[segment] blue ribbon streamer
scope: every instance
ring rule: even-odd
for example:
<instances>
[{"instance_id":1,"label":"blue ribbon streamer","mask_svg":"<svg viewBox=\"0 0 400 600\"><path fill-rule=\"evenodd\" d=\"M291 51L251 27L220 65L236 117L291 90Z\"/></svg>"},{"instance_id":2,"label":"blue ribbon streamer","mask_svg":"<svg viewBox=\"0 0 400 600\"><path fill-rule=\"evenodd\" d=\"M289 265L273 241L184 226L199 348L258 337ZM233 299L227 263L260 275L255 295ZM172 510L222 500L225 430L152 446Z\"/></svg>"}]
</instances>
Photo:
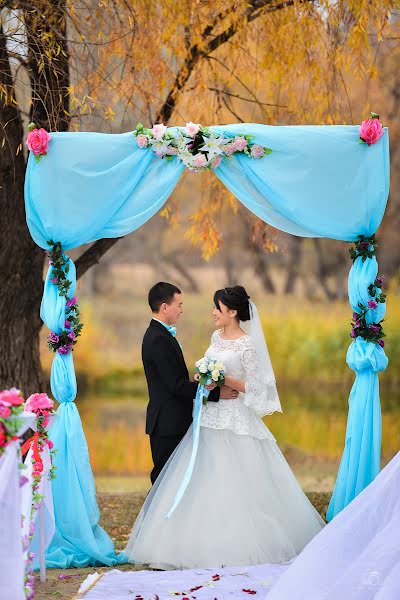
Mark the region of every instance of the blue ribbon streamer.
<instances>
[{"instance_id":1,"label":"blue ribbon streamer","mask_svg":"<svg viewBox=\"0 0 400 600\"><path fill-rule=\"evenodd\" d=\"M204 385L199 385L197 389L196 396L194 401L193 420L193 440L192 451L189 463L175 496L172 506L166 516L169 519L172 515L182 499L191 479L196 459L198 449L200 430L200 424L203 402L203 398L208 398L209 394L209 390L206 389Z\"/></svg>"}]
</instances>

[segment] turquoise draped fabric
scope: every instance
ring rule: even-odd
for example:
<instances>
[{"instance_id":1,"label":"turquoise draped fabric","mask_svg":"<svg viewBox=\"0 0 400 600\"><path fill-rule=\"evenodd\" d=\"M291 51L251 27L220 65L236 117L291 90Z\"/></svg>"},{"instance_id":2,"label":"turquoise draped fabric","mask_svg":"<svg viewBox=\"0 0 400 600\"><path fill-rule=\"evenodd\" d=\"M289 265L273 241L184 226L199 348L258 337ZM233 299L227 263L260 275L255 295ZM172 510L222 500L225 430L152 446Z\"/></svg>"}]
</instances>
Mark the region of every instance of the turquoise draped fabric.
<instances>
[{"instance_id":1,"label":"turquoise draped fabric","mask_svg":"<svg viewBox=\"0 0 400 600\"><path fill-rule=\"evenodd\" d=\"M74 402L77 391L77 387L72 353L64 355L55 352L50 379L52 394L59 401L58 417L50 433L50 437L57 451L54 461L58 475L52 482L56 529L55 534L46 552L46 566L55 568L80 567L105 564L110 566L125 561L125 557L121 555L116 556L114 546L110 538L98 524L99 514L96 498L94 480L90 464L88 450L78 410ZM41 307L41 318L50 330L58 334L63 330L66 317L66 298L59 296L57 286L50 283L51 269L48 270ZM68 264L68 277L71 282L69 293L74 297L76 286L76 269L70 258Z\"/></svg>"},{"instance_id":2,"label":"turquoise draped fabric","mask_svg":"<svg viewBox=\"0 0 400 600\"><path fill-rule=\"evenodd\" d=\"M377 344L365 341L362 337L357 337L350 346L347 353L347 364L357 374L349 398L349 409L344 449L334 490L326 515L329 521L351 502L365 487L371 483L380 471L381 433L381 415L378 372L386 370L388 360L384 350ZM348 283L349 299L353 311L359 312L359 304L366 306L371 297L368 292L369 285L374 283L378 272L378 265L375 257L364 260L358 256L350 270ZM378 303L377 309L369 309L366 315L366 323L378 323L384 318L386 311L386 303Z\"/></svg>"},{"instance_id":3,"label":"turquoise draped fabric","mask_svg":"<svg viewBox=\"0 0 400 600\"><path fill-rule=\"evenodd\" d=\"M258 160L239 154L224 160L214 173L247 208L270 225L294 235L353 241L361 234L368 236L376 232L384 215L389 189L389 131L373 147L359 144L358 126L287 126L275 127L257 124L235 124L212 127L217 133L254 135L254 142L271 148L273 153ZM26 219L33 240L45 250L49 239L60 242L64 251L98 239L124 236L141 226L161 208L177 184L185 166L175 157L170 161L158 159L150 149L139 149L132 134L71 133L52 133L48 154L38 163L31 154L28 162L25 185ZM57 424L52 433L53 442L59 449L56 461L58 469L54 487L57 532L47 554L49 566L78 566L101 563L112 564L117 561L111 541L99 526L94 486L85 439L75 400L77 390L72 354L60 356L56 352L51 373L51 392L61 404ZM381 425L377 373L385 367L387 360L382 349L373 344L358 340L349 347L348 364L356 371L356 380L350 396L346 445L332 503L334 514L353 498L375 475L379 467ZM51 269L46 279L41 314L43 320L52 331L60 332L65 318L65 301L50 280ZM354 306L368 295L368 286L375 278L376 260L369 259L361 266L356 261L350 273L349 286L350 304ZM385 309L380 306L369 314L370 322L379 322ZM68 278L72 281L70 297L75 289L75 270L71 260Z\"/></svg>"}]
</instances>

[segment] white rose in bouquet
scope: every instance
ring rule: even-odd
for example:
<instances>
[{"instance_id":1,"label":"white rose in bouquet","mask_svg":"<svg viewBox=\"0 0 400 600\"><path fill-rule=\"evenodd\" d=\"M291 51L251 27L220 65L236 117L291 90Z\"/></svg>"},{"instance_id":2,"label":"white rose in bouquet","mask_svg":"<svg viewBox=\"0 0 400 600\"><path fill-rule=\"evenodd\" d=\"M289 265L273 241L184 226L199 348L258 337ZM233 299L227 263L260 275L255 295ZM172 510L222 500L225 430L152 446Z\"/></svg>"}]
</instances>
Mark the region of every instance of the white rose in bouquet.
<instances>
[{"instance_id":1,"label":"white rose in bouquet","mask_svg":"<svg viewBox=\"0 0 400 600\"><path fill-rule=\"evenodd\" d=\"M216 382L218 381L220 375L220 371L215 369L211 372L211 376L213 381Z\"/></svg>"}]
</instances>

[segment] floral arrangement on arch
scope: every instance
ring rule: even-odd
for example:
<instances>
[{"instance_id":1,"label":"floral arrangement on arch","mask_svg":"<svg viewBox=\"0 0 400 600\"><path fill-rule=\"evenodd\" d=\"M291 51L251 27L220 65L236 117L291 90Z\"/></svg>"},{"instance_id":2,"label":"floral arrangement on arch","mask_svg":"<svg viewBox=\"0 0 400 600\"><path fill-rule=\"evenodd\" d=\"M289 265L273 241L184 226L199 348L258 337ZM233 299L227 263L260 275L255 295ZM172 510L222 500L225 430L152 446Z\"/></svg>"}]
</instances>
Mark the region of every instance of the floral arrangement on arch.
<instances>
[{"instance_id":1,"label":"floral arrangement on arch","mask_svg":"<svg viewBox=\"0 0 400 600\"><path fill-rule=\"evenodd\" d=\"M43 157L47 154L48 149L51 138L50 134L43 128L37 128L35 123L31 122L28 126L29 132L26 139L26 144L28 148L35 156L36 162L40 162Z\"/></svg>"},{"instance_id":2,"label":"floral arrangement on arch","mask_svg":"<svg viewBox=\"0 0 400 600\"><path fill-rule=\"evenodd\" d=\"M383 276L377 276L374 282L369 285L368 289L368 293L370 297L366 305L359 303L358 307L359 311L353 312L352 321L352 330L350 334L351 338L361 337L367 341L375 343L384 349L385 343L383 338L387 336L383 330L381 323L367 322L367 315L369 311L377 308L379 303L385 303L386 299L386 294L382 291L383 281ZM360 235L355 243L355 247L349 250L353 262L359 258L364 262L376 255L377 242L375 234L368 237Z\"/></svg>"},{"instance_id":3,"label":"floral arrangement on arch","mask_svg":"<svg viewBox=\"0 0 400 600\"><path fill-rule=\"evenodd\" d=\"M51 468L48 475L49 479L55 479L55 467L52 460L56 452L51 441L48 437L48 430L49 416L55 413L53 400L49 398L46 393L35 393L26 400L24 407L25 411L35 413L36 417L35 423L36 429L34 435L25 442L21 448L21 454L24 455L32 448L32 502L28 535L23 538L23 549L26 553L25 570L25 592L27 600L33 599L35 594L34 590L35 578L33 574L32 563L35 555L28 549L35 533L35 525L36 515L44 496L39 493L39 488L43 474L43 463L41 454L47 445L50 452ZM28 481L26 477L22 476L20 485L24 485Z\"/></svg>"},{"instance_id":4,"label":"floral arrangement on arch","mask_svg":"<svg viewBox=\"0 0 400 600\"><path fill-rule=\"evenodd\" d=\"M371 112L371 117L363 121L360 127L359 134L360 132L360 143L365 144L369 146L375 144L384 134L384 129L382 124L379 119L379 115L377 113Z\"/></svg>"},{"instance_id":5,"label":"floral arrangement on arch","mask_svg":"<svg viewBox=\"0 0 400 600\"><path fill-rule=\"evenodd\" d=\"M63 355L69 354L73 350L73 346L77 343L77 338L81 335L81 331L83 327L79 317L80 313L78 306L76 296L70 297L68 295L71 282L67 277L69 270L68 257L63 253L61 243L50 240L46 243L53 248L47 252L49 259L49 265L52 270L50 280L52 284L57 286L59 291L59 296L66 297L66 303L64 327L61 332L51 332L48 337L48 348L53 351Z\"/></svg>"},{"instance_id":6,"label":"floral arrangement on arch","mask_svg":"<svg viewBox=\"0 0 400 600\"><path fill-rule=\"evenodd\" d=\"M211 128L190 122L183 128L177 128L177 132L169 131L164 124L156 124L150 129L144 127L141 123L137 124L134 134L139 148L150 148L160 158L171 160L175 156L183 162L188 171L194 173L211 168L215 169L221 164L222 159L240 153L258 160L264 156L272 153L271 149L252 142L254 135L242 135L230 136L226 133L222 134L214 133Z\"/></svg>"}]
</instances>

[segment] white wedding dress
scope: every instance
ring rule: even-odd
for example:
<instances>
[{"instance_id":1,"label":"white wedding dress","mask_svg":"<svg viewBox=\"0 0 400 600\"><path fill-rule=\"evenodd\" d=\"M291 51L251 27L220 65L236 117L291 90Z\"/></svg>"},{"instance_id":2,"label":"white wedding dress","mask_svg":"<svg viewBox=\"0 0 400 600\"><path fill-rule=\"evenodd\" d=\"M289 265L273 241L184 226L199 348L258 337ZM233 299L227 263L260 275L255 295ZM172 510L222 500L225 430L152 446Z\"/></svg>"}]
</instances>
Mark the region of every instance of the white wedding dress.
<instances>
[{"instance_id":1,"label":"white wedding dress","mask_svg":"<svg viewBox=\"0 0 400 600\"><path fill-rule=\"evenodd\" d=\"M324 522L305 495L276 443L275 438L263 422L268 394L259 378L253 340L248 334L234 340L224 340L218 331L214 331L206 354L223 362L227 375L245 381L245 391L234 400L221 400L217 403L209 402L203 407L198 452L191 480L181 501L169 519L166 518L189 461L192 448L192 426L165 466L146 499L135 524L125 551L130 562L166 569L250 565L287 562L299 554L304 547L324 526Z\"/></svg>"}]
</instances>

